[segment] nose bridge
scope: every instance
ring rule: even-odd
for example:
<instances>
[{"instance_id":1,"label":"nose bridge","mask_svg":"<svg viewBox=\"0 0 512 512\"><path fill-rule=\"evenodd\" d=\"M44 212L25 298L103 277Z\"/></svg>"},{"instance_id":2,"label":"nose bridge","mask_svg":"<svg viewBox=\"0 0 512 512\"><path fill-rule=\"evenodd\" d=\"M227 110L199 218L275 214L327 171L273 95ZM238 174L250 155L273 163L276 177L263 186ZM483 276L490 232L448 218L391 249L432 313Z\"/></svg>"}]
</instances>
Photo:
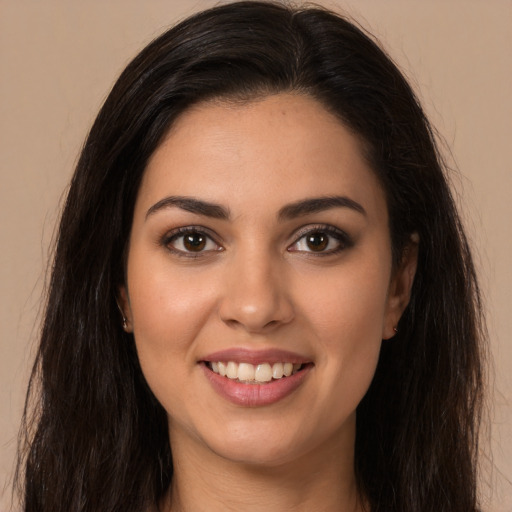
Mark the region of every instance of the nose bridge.
<instances>
[{"instance_id":1,"label":"nose bridge","mask_svg":"<svg viewBox=\"0 0 512 512\"><path fill-rule=\"evenodd\" d=\"M283 259L264 244L252 243L238 248L228 266L225 286L220 311L221 318L226 323L239 326L250 332L257 332L269 329L290 321L293 316L293 306L287 290Z\"/></svg>"}]
</instances>

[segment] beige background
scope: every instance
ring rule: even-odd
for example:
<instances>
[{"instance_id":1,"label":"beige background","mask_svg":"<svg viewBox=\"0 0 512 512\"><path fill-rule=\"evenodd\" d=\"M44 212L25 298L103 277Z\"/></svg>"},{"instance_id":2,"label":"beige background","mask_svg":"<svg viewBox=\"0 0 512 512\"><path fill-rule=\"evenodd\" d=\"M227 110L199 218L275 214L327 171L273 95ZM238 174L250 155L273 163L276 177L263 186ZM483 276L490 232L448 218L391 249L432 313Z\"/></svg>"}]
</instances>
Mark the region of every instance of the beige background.
<instances>
[{"instance_id":1,"label":"beige background","mask_svg":"<svg viewBox=\"0 0 512 512\"><path fill-rule=\"evenodd\" d=\"M214 4L210 0L141 1L129 0L73 2L62 0L0 0L0 328L0 512L7 511L16 436L37 329L36 324L50 243L64 192L86 132L118 73L135 53L167 26L198 9ZM512 329L511 293L512 285L512 169L512 3L508 0L407 0L330 0L323 4L344 10L377 35L414 84L429 114L452 150L452 160L464 176L454 180L476 251L487 303L495 377L491 434L493 452L492 495L486 511L512 511L512 345L508 336Z\"/></svg>"}]
</instances>

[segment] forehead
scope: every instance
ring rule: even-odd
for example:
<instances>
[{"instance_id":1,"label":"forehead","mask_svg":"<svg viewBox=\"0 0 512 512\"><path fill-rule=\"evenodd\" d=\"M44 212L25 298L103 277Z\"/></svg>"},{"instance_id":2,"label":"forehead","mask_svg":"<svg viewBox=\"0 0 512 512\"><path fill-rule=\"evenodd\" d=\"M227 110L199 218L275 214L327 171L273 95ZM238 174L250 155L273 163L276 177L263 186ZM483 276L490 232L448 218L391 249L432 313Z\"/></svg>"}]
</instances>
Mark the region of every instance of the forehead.
<instances>
[{"instance_id":1,"label":"forehead","mask_svg":"<svg viewBox=\"0 0 512 512\"><path fill-rule=\"evenodd\" d=\"M167 195L199 196L204 199L228 205L235 210L248 205L263 206L266 210L278 209L285 203L301 200L305 197L315 197L340 194L351 196L356 201L364 201L371 207L385 210L384 196L377 178L364 157L363 145L357 137L317 101L309 96L294 94L277 94L265 98L243 103L224 101L212 101L195 105L180 116L150 160L143 178L137 203L147 207Z\"/></svg>"}]
</instances>

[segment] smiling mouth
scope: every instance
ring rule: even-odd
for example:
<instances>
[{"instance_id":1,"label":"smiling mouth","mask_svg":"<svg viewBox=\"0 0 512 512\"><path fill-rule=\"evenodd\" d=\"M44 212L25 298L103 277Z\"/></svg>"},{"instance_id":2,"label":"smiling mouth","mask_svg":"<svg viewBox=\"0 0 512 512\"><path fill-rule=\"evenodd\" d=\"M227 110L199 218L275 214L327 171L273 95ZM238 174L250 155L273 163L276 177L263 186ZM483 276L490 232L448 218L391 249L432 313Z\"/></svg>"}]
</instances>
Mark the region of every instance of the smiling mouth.
<instances>
[{"instance_id":1,"label":"smiling mouth","mask_svg":"<svg viewBox=\"0 0 512 512\"><path fill-rule=\"evenodd\" d=\"M205 365L214 373L233 381L246 384L266 384L289 377L305 369L310 363L293 363L289 362L265 363L254 365L250 363L243 362L239 363L232 361L220 361L216 362L204 361Z\"/></svg>"}]
</instances>

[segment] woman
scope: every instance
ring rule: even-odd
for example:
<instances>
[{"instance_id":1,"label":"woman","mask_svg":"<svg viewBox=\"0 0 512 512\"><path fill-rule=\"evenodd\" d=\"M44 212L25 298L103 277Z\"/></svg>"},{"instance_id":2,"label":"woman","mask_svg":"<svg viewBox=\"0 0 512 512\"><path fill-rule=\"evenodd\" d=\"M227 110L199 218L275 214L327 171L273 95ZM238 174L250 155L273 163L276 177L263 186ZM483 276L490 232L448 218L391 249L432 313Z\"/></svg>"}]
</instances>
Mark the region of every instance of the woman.
<instances>
[{"instance_id":1,"label":"woman","mask_svg":"<svg viewBox=\"0 0 512 512\"><path fill-rule=\"evenodd\" d=\"M22 467L26 511L160 510L165 511L232 510L477 511L476 452L482 388L480 303L473 265L430 127L410 87L392 62L367 35L346 20L321 9L293 9L270 3L241 2L202 12L163 34L140 53L121 75L95 121L76 169L61 222L43 330L31 388L37 405L26 423L27 443Z\"/></svg>"}]
</instances>

